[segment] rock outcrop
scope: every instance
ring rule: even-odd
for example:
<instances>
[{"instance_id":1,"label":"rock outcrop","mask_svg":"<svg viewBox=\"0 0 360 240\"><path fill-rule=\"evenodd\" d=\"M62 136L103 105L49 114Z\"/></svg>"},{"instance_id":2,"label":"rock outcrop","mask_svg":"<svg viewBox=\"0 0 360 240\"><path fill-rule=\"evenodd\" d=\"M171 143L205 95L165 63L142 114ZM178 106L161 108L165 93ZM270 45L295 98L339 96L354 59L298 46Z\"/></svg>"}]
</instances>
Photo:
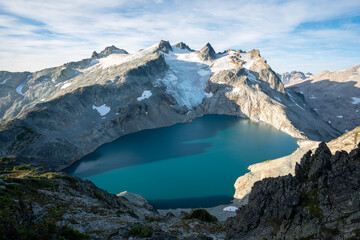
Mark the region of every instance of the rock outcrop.
<instances>
[{"instance_id":1,"label":"rock outcrop","mask_svg":"<svg viewBox=\"0 0 360 240\"><path fill-rule=\"evenodd\" d=\"M181 49L187 50L192 52L195 50L192 49L186 44L182 42L180 42L174 45L174 46Z\"/></svg>"},{"instance_id":2,"label":"rock outcrop","mask_svg":"<svg viewBox=\"0 0 360 240\"><path fill-rule=\"evenodd\" d=\"M256 183L250 192L248 204L238 209L236 217L228 219L226 225L226 233L227 239L358 239L360 235L360 187L359 183L360 169L360 147L356 148L349 153L343 151L339 151L332 155L325 143L321 143L314 153L310 151L303 156L301 163L296 165L295 172L295 177L290 175L276 178L268 178Z\"/></svg>"},{"instance_id":3,"label":"rock outcrop","mask_svg":"<svg viewBox=\"0 0 360 240\"><path fill-rule=\"evenodd\" d=\"M216 54L213 48L210 43L207 43L202 49L197 52L197 55L201 60L206 61L214 60L216 58Z\"/></svg>"},{"instance_id":4,"label":"rock outcrop","mask_svg":"<svg viewBox=\"0 0 360 240\"><path fill-rule=\"evenodd\" d=\"M114 53L120 49L114 47L110 47L101 52L96 59L90 58L77 62L70 62L61 66L32 73L18 73L0 72L0 122L0 156L14 155L31 157L36 160L33 164L59 170L91 152L101 145L124 135L145 129L162 127L181 122L187 122L197 117L207 114L222 114L238 116L256 121L263 121L299 139L330 140L337 136L338 132L327 123L320 120L317 114L308 107L302 95L290 90L285 90L280 80L256 49L248 52L229 50L221 54L216 54L210 43L197 53L172 46L165 40L148 48L132 54Z\"/></svg>"},{"instance_id":5,"label":"rock outcrop","mask_svg":"<svg viewBox=\"0 0 360 240\"><path fill-rule=\"evenodd\" d=\"M295 167L297 163L300 163L301 158L306 152L310 151L314 152L318 146L319 142L306 140L298 141L299 148L293 153L287 156L277 159L272 160L268 160L264 162L251 165L247 168L251 171L242 176L237 179L234 185L235 191L234 197L235 201L240 200L247 200L246 198L250 192L255 182L259 181L263 179L272 177L285 176L289 174L295 176ZM333 154L338 151L344 151L349 152L355 148L360 144L360 127L358 127L353 130L327 143L327 145L332 153Z\"/></svg>"},{"instance_id":6,"label":"rock outcrop","mask_svg":"<svg viewBox=\"0 0 360 240\"><path fill-rule=\"evenodd\" d=\"M360 65L343 70L337 71L325 71L310 78L297 82L288 84L287 88L302 94L308 104L319 116L322 120L329 123L333 127L342 133L347 132L360 125Z\"/></svg>"},{"instance_id":7,"label":"rock outcrop","mask_svg":"<svg viewBox=\"0 0 360 240\"><path fill-rule=\"evenodd\" d=\"M103 51L102 51L98 54L95 50L93 53L91 57L92 58L99 58L106 57L111 54L128 54L128 52L126 50L117 48L114 45L106 47Z\"/></svg>"},{"instance_id":8,"label":"rock outcrop","mask_svg":"<svg viewBox=\"0 0 360 240\"><path fill-rule=\"evenodd\" d=\"M284 85L294 83L301 81L305 79L307 79L313 76L313 74L308 72L309 73L304 73L300 71L292 71L291 73L287 72L280 75L279 75Z\"/></svg>"}]
</instances>

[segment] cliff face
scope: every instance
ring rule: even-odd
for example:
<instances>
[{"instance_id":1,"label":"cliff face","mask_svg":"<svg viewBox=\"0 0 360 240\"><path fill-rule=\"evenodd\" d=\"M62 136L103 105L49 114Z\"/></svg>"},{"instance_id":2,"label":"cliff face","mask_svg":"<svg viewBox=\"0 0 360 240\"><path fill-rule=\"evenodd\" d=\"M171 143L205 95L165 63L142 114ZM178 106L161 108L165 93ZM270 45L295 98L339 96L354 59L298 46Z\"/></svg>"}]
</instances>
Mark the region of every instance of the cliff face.
<instances>
[{"instance_id":1,"label":"cliff face","mask_svg":"<svg viewBox=\"0 0 360 240\"><path fill-rule=\"evenodd\" d=\"M356 239L360 237L360 187L359 183L360 169L360 148L355 149L350 152L340 151L332 155L325 143L321 143L314 153L309 152L305 154L295 169L295 177L290 175L276 178L268 178L255 183L249 196L249 203L237 210L237 216L228 220L226 226L226 234L228 239Z\"/></svg>"},{"instance_id":2,"label":"cliff face","mask_svg":"<svg viewBox=\"0 0 360 240\"><path fill-rule=\"evenodd\" d=\"M285 89L280 80L257 50L246 52L230 50L217 55L209 43L199 52L190 51L184 44L171 46L166 40L159 43L135 53L130 54L113 46L107 48L94 57L33 73L18 73L0 72L0 123L0 156L16 155L33 157L36 161L31 163L49 168L62 169L105 143L127 134L146 129L168 126L181 122L187 122L197 117L207 114L225 114L248 118L256 122L263 121L299 139L331 140L339 134L327 123L320 120L317 114L308 107L301 94Z\"/></svg>"},{"instance_id":3,"label":"cliff face","mask_svg":"<svg viewBox=\"0 0 360 240\"><path fill-rule=\"evenodd\" d=\"M278 159L270 160L260 163L255 164L248 167L250 172L238 178L234 184L235 190L234 199L241 199L250 193L251 189L255 182L259 181L265 178L272 177L284 176L290 174L295 175L295 168L296 164L300 162L301 158L304 154L310 150L311 150L313 153L318 146L319 142L306 140L304 141L298 141L299 147L295 152L287 156ZM358 127L353 130L349 132L344 134L338 138L326 143L332 153L335 154L336 151L344 151L349 152L355 148L360 142L360 127Z\"/></svg>"}]
</instances>

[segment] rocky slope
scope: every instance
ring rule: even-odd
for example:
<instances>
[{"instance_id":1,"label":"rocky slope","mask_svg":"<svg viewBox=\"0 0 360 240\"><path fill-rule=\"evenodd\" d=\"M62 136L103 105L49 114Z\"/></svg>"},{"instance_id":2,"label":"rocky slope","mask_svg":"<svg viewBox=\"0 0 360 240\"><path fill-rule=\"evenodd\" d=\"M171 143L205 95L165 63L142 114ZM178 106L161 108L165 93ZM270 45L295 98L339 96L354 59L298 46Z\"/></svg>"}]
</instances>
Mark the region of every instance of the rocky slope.
<instances>
[{"instance_id":1,"label":"rocky slope","mask_svg":"<svg viewBox=\"0 0 360 240\"><path fill-rule=\"evenodd\" d=\"M287 88L295 91L303 95L310 107L316 111L322 120L327 122L339 131L343 133L351 130L360 125L360 65L343 70L337 71L325 71L308 79L299 82L287 84Z\"/></svg>"},{"instance_id":2,"label":"rocky slope","mask_svg":"<svg viewBox=\"0 0 360 240\"><path fill-rule=\"evenodd\" d=\"M290 175L276 178L268 178L256 183L250 193L248 204L240 208L237 212L237 216L228 220L226 224L226 239L360 239L360 187L359 183L360 169L360 146L349 153L343 151L339 151L332 155L325 143L321 143L314 153L310 151L303 156L300 164L296 164L295 177Z\"/></svg>"},{"instance_id":3,"label":"rocky slope","mask_svg":"<svg viewBox=\"0 0 360 240\"><path fill-rule=\"evenodd\" d=\"M237 179L234 185L235 191L234 198L236 201L241 199L247 201L248 194L250 193L251 189L256 182L266 178L272 177L285 176L289 174L294 176L295 172L295 168L296 164L300 162L302 156L309 151L315 152L320 142L305 140L307 141L298 141L299 147L294 153L278 159L270 160L261 163L253 164L247 168L251 171L242 176ZM333 155L337 151L344 151L349 152L355 148L360 144L360 127L358 127L353 130L327 143L327 145L332 153Z\"/></svg>"},{"instance_id":4,"label":"rocky slope","mask_svg":"<svg viewBox=\"0 0 360 240\"><path fill-rule=\"evenodd\" d=\"M205 219L198 216L192 217L189 213L181 212L176 216L171 213L162 215L150 205L139 195L125 192L117 195L110 194L96 187L93 183L86 181L57 172L46 172L39 168L35 168L29 165L17 165L21 162L26 162L26 159L15 157L0 158L0 239L118 239L126 239L130 237L145 237L149 239L225 239L224 224L204 211L200 211Z\"/></svg>"},{"instance_id":5,"label":"rocky slope","mask_svg":"<svg viewBox=\"0 0 360 240\"><path fill-rule=\"evenodd\" d=\"M279 74L279 76L281 79L282 83L286 85L286 84L295 83L309 78L313 76L313 74L308 72L309 73L304 73L300 71L291 71L293 72L288 72L281 74Z\"/></svg>"},{"instance_id":6,"label":"rocky slope","mask_svg":"<svg viewBox=\"0 0 360 240\"><path fill-rule=\"evenodd\" d=\"M263 121L299 139L330 140L337 136L338 132L327 123L320 120L316 112L309 108L302 95L284 87L280 80L257 50L246 52L230 50L217 55L209 43L199 51L192 51L187 45L182 43L172 46L166 40L138 52L129 54L124 50L112 46L99 53L94 52L91 58L32 73L20 73L0 72L0 156L16 155L32 157L33 163L49 168L62 169L83 156L91 152L102 144L127 134L145 129L167 126L180 122L186 122L205 114L228 114L250 119L254 121Z\"/></svg>"}]
</instances>

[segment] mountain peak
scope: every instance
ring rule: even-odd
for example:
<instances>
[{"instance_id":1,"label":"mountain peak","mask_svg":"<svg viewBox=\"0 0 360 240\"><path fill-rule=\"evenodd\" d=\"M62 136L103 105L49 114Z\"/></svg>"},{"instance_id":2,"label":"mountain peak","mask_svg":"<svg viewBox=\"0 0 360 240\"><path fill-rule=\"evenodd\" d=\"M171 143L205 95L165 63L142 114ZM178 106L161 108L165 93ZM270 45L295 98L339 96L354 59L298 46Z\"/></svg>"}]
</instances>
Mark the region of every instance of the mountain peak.
<instances>
[{"instance_id":1,"label":"mountain peak","mask_svg":"<svg viewBox=\"0 0 360 240\"><path fill-rule=\"evenodd\" d=\"M180 42L174 45L174 46L178 48L183 49L190 51L195 51L188 46L188 45L183 42Z\"/></svg>"},{"instance_id":2,"label":"mountain peak","mask_svg":"<svg viewBox=\"0 0 360 240\"><path fill-rule=\"evenodd\" d=\"M213 48L210 43L207 43L202 49L197 52L197 54L200 59L204 61L213 60L216 58L216 54Z\"/></svg>"},{"instance_id":3,"label":"mountain peak","mask_svg":"<svg viewBox=\"0 0 360 240\"><path fill-rule=\"evenodd\" d=\"M109 55L114 53L121 54L128 54L128 52L126 50L117 48L114 45L108 46L102 51L98 54L95 50L90 58L100 58L105 57Z\"/></svg>"},{"instance_id":4,"label":"mountain peak","mask_svg":"<svg viewBox=\"0 0 360 240\"><path fill-rule=\"evenodd\" d=\"M161 40L159 43L158 47L159 49L160 50L166 53L169 53L169 51L173 51L172 47L171 46L169 41L167 41Z\"/></svg>"}]
</instances>

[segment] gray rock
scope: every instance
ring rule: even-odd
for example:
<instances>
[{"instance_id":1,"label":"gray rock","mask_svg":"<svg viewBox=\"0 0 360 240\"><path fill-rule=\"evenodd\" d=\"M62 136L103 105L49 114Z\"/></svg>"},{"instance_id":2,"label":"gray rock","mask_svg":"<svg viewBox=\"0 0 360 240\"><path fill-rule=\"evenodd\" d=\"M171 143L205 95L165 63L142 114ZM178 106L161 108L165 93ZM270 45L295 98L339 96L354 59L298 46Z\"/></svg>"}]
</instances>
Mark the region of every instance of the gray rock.
<instances>
[{"instance_id":1,"label":"gray rock","mask_svg":"<svg viewBox=\"0 0 360 240\"><path fill-rule=\"evenodd\" d=\"M160 50L166 53L169 53L169 51L173 51L171 46L169 42L170 41L167 41L161 40L158 47L159 49Z\"/></svg>"},{"instance_id":2,"label":"gray rock","mask_svg":"<svg viewBox=\"0 0 360 240\"><path fill-rule=\"evenodd\" d=\"M360 147L348 153L344 151L332 155L325 143L321 143L314 154L308 153L303 156L301 163L296 166L295 177L290 175L276 178L268 178L255 183L250 194L248 204L238 209L236 217L228 219L226 226L227 239L296 239L304 238L313 239L350 239L359 238L360 223L350 219L359 217L360 209L359 183L360 169Z\"/></svg>"},{"instance_id":3,"label":"gray rock","mask_svg":"<svg viewBox=\"0 0 360 240\"><path fill-rule=\"evenodd\" d=\"M173 46L180 48L180 49L184 49L193 52L191 51L195 51L189 47L189 46L182 42L180 42L176 44Z\"/></svg>"},{"instance_id":4,"label":"gray rock","mask_svg":"<svg viewBox=\"0 0 360 240\"><path fill-rule=\"evenodd\" d=\"M210 43L207 43L202 49L197 52L197 55L201 60L206 61L214 60L216 58L216 54L213 48Z\"/></svg>"}]
</instances>

